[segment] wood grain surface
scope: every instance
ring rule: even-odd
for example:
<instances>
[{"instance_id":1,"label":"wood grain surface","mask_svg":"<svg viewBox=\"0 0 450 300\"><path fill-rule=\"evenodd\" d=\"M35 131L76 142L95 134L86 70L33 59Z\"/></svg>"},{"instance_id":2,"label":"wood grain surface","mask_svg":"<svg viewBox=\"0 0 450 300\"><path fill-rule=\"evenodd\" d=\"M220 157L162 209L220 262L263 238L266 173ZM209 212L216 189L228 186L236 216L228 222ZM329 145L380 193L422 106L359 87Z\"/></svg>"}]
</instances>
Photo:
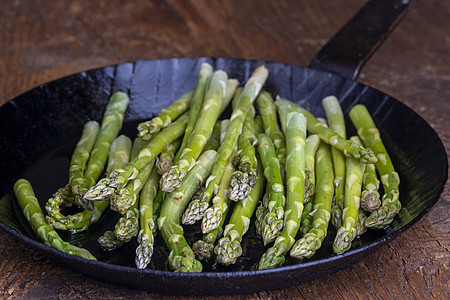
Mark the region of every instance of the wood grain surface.
<instances>
[{"instance_id":1,"label":"wood grain surface","mask_svg":"<svg viewBox=\"0 0 450 300\"><path fill-rule=\"evenodd\" d=\"M0 4L0 104L40 84L87 69L130 61L171 57L188 57L211 56L269 60L307 66L321 47L365 2L361 0L308 0L258 1L230 0L226 1L190 0L127 1L109 0L60 1L2 0ZM449 211L450 203L450 186L448 182L439 201L420 221L374 253L346 269L310 282L284 289L245 295L220 297L224 299L395 299L449 299L450 231ZM419 0L399 25L362 70L358 81L381 90L401 101L421 115L437 131L448 152L450 147L450 1L434 0ZM30 250L4 232L0 232L0 299L68 299L77 298L110 299L175 298L120 287L97 281L73 272Z\"/></svg>"}]
</instances>

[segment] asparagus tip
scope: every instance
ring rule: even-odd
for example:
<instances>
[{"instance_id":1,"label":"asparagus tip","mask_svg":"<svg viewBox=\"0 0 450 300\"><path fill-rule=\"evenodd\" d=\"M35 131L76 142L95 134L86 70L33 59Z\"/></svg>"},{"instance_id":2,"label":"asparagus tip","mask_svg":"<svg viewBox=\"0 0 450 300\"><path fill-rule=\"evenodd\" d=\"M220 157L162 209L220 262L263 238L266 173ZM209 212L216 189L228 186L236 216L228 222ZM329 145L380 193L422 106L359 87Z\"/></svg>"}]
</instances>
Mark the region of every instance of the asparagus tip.
<instances>
[{"instance_id":1,"label":"asparagus tip","mask_svg":"<svg viewBox=\"0 0 450 300\"><path fill-rule=\"evenodd\" d=\"M295 258L308 258L312 256L315 252L316 250L320 248L322 243L321 239L318 239L316 235L314 233L310 232L309 232L301 239L296 242L292 248L290 252L290 255Z\"/></svg>"},{"instance_id":2,"label":"asparagus tip","mask_svg":"<svg viewBox=\"0 0 450 300\"><path fill-rule=\"evenodd\" d=\"M214 251L214 247L213 245L202 240L198 240L193 244L192 249L196 256L199 260L209 260L212 256Z\"/></svg>"},{"instance_id":3,"label":"asparagus tip","mask_svg":"<svg viewBox=\"0 0 450 300\"><path fill-rule=\"evenodd\" d=\"M342 227L338 229L333 245L333 251L336 253L341 253L347 251L351 246L352 242L356 236L356 229L352 227L351 231L346 228Z\"/></svg>"},{"instance_id":4,"label":"asparagus tip","mask_svg":"<svg viewBox=\"0 0 450 300\"><path fill-rule=\"evenodd\" d=\"M204 234L208 233L217 228L220 224L221 220L223 216L223 209L222 207L218 207L214 205L205 211L204 216L202 220L202 231Z\"/></svg>"},{"instance_id":5,"label":"asparagus tip","mask_svg":"<svg viewBox=\"0 0 450 300\"><path fill-rule=\"evenodd\" d=\"M215 247L214 252L216 255L216 261L223 265L228 266L228 265L236 263L237 259L242 255L242 248L239 242L235 240L232 241L229 237L224 237L219 240L217 247Z\"/></svg>"},{"instance_id":6,"label":"asparagus tip","mask_svg":"<svg viewBox=\"0 0 450 300\"><path fill-rule=\"evenodd\" d=\"M182 180L184 176L183 175L180 171L177 165L170 167L169 171L163 174L160 180L160 188L165 192L171 192L181 185Z\"/></svg>"},{"instance_id":7,"label":"asparagus tip","mask_svg":"<svg viewBox=\"0 0 450 300\"><path fill-rule=\"evenodd\" d=\"M277 251L276 247L271 247L263 254L258 265L259 270L275 268L283 265L285 261L285 256L283 255L277 255Z\"/></svg>"},{"instance_id":8,"label":"asparagus tip","mask_svg":"<svg viewBox=\"0 0 450 300\"><path fill-rule=\"evenodd\" d=\"M203 218L204 214L208 207L208 204L206 203L201 202L200 199L196 199L192 201L191 201L185 211L182 218L182 224L188 225L192 225L193 224L197 221Z\"/></svg>"},{"instance_id":9,"label":"asparagus tip","mask_svg":"<svg viewBox=\"0 0 450 300\"><path fill-rule=\"evenodd\" d=\"M283 221L282 217L280 218L278 217L276 213L272 212L266 214L263 221L262 236L264 244L265 245L269 244L270 243L275 240L277 236L279 236L282 230L283 226Z\"/></svg>"},{"instance_id":10,"label":"asparagus tip","mask_svg":"<svg viewBox=\"0 0 450 300\"><path fill-rule=\"evenodd\" d=\"M144 269L147 267L151 260L152 254L153 256L153 245L152 241L149 237L148 234L144 234L144 231L142 230L141 229L138 235L138 240L139 244L137 248L136 249L136 255L135 259L136 267L139 269Z\"/></svg>"},{"instance_id":11,"label":"asparagus tip","mask_svg":"<svg viewBox=\"0 0 450 300\"><path fill-rule=\"evenodd\" d=\"M381 204L381 202L378 191L367 191L367 190L362 192L361 199L361 208L368 212L372 212L379 208Z\"/></svg>"}]
</instances>

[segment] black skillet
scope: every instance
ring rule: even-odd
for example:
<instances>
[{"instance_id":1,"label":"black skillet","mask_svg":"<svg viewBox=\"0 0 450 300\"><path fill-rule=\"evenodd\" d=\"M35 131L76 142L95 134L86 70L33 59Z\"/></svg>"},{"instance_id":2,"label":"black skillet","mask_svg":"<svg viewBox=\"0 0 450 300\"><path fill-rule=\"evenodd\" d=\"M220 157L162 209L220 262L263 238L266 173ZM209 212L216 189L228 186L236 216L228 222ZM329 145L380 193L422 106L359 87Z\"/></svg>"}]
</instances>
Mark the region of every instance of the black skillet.
<instances>
[{"instance_id":1,"label":"black skillet","mask_svg":"<svg viewBox=\"0 0 450 300\"><path fill-rule=\"evenodd\" d=\"M417 114L400 102L381 92L354 81L362 65L387 36L411 5L410 1L386 1L374 0L367 3L320 52L309 68L272 62L222 58L190 58L141 61L116 65L75 74L38 87L8 102L0 108L0 195L8 195L1 199L0 227L32 248L36 249L53 260L85 275L115 284L160 293L210 295L246 293L287 287L326 275L353 264L409 227L424 215L438 200L447 179L447 157L442 143L432 128ZM114 224L114 216L110 213L84 234L63 237L90 250L100 260L96 262L69 255L44 245L34 235L18 209L14 198L8 196L16 179L24 177L31 181L42 206L54 191L66 183L69 160L84 123L90 119L100 120L109 96L119 90L129 93L131 100L126 116L125 133L134 136L137 122L152 117L180 95L195 86L196 74L201 63L207 61L217 69L222 69L243 83L257 66L264 64L271 71L265 88L273 93L300 103L317 116L324 116L320 100L329 94L337 95L346 113L356 103L364 103L372 114L401 179L400 196L403 208L392 224L381 230L371 230L355 242L351 250L341 255L333 255L330 246L336 232L331 230L321 250L311 259L300 262L289 259L286 266L272 270L256 271L255 267L264 249L251 228L244 241L245 252L236 265L227 268L218 266L211 262L204 265L204 272L189 274L169 272L165 269L166 249L163 245L157 245L151 269L137 270L133 264L135 244L131 243L117 251L106 253L100 251L95 239ZM200 237L195 227L187 233L191 240ZM349 134L355 134L351 124L347 122Z\"/></svg>"}]
</instances>

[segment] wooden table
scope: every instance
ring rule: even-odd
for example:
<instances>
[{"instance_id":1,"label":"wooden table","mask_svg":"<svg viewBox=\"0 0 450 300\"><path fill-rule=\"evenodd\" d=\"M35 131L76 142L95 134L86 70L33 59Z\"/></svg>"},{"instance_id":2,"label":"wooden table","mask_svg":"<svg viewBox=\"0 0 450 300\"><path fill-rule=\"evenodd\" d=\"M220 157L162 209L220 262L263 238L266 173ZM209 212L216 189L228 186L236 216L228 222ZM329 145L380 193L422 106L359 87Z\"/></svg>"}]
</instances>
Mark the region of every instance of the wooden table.
<instances>
[{"instance_id":1,"label":"wooden table","mask_svg":"<svg viewBox=\"0 0 450 300\"><path fill-rule=\"evenodd\" d=\"M0 104L40 84L87 69L129 61L170 57L216 56L268 60L307 66L321 47L363 4L362 0L210 1L179 0L135 1L101 0L93 1L48 1L4 0L0 5ZM450 190L448 183L439 201L427 215L397 238L354 265L331 275L289 288L246 295L241 298L316 298L445 299L449 298L450 231L449 212ZM406 17L363 69L358 81L382 90L409 106L427 120L440 136L447 150L450 150L450 55L450 2L435 0L418 1ZM154 294L111 285L85 277L53 263L0 231L0 298L59 298L132 299L158 297ZM224 297L231 300L236 296Z\"/></svg>"}]
</instances>

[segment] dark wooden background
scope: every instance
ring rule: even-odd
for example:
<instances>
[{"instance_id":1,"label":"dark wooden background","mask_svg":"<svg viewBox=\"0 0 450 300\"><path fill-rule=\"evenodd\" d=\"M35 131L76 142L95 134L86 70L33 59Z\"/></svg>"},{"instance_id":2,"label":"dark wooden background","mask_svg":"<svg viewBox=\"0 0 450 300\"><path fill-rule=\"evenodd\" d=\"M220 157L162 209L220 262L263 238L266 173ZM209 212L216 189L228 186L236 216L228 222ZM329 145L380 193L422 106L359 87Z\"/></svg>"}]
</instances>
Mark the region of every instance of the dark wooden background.
<instances>
[{"instance_id":1,"label":"dark wooden background","mask_svg":"<svg viewBox=\"0 0 450 300\"><path fill-rule=\"evenodd\" d=\"M361 0L212 1L202 0L119 1L115 0L53 1L2 0L0 4L0 104L40 84L87 69L129 61L170 57L186 57L209 56L260 59L307 66L321 47L365 2ZM410 299L449 299L450 231L449 212L450 190L448 183L437 204L427 215L397 238L354 265L332 275L285 289L238 296L228 296L224 299L244 298L283 299L302 298L347 299L351 298ZM434 0L419 0L401 23L363 69L358 81L386 92L412 108L430 123L439 135L448 151L450 147L450 1ZM30 250L4 233L0 231L0 298L57 298L134 299L160 297L167 299L173 298L115 286L91 279L73 272Z\"/></svg>"}]
</instances>

